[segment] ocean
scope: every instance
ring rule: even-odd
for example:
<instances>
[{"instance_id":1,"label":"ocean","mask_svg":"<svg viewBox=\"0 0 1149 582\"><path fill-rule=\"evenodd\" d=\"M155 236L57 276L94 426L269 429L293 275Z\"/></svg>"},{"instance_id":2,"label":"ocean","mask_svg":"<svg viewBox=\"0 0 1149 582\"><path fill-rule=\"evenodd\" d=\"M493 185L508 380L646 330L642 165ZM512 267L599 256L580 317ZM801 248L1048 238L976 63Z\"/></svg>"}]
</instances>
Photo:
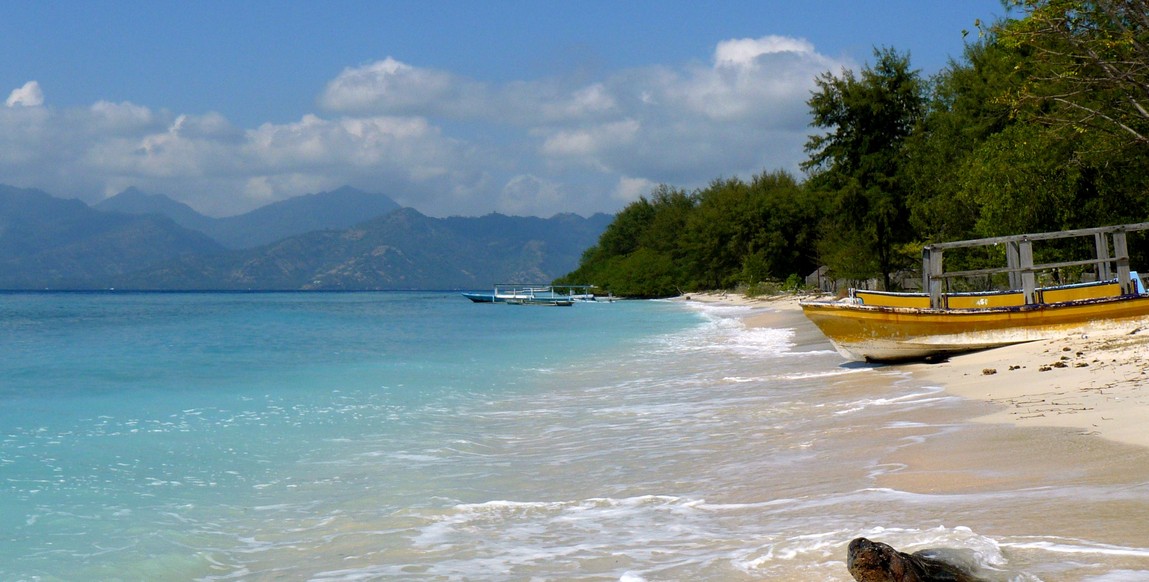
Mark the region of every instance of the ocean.
<instances>
[{"instance_id":1,"label":"ocean","mask_svg":"<svg viewBox=\"0 0 1149 582\"><path fill-rule=\"evenodd\" d=\"M1149 454L1052 429L1021 429L970 423L983 407L921 384L900 369L847 363L796 314L684 301L623 301L561 308L472 304L456 293L13 293L0 295L0 581L174 580L619 580L810 580L847 581L846 543L861 535L909 551L937 547L996 581L1149 581ZM746 317L764 315L772 324L748 327Z\"/></svg>"}]
</instances>

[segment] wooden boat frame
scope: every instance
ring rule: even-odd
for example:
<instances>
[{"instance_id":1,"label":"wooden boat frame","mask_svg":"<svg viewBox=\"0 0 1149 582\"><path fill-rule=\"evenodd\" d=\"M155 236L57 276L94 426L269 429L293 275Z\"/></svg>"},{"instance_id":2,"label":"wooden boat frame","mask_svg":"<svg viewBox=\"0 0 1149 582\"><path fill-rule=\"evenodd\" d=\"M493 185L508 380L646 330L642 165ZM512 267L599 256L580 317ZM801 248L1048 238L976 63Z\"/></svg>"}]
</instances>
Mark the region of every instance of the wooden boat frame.
<instances>
[{"instance_id":1,"label":"wooden boat frame","mask_svg":"<svg viewBox=\"0 0 1149 582\"><path fill-rule=\"evenodd\" d=\"M1036 272L1074 266L1095 265L1098 281L1105 281L1115 277L1123 294L1132 294L1136 292L1132 284L1127 238L1128 232L1149 230L1149 222L1044 233L987 238L933 244L923 247L922 289L928 290L931 308L947 309L946 297L943 291L945 281L953 278L1006 273L1009 277L1010 288L1020 290L1026 305L1041 303L1036 292ZM1007 264L1006 268L995 268L945 272L943 264L944 251L952 249L993 246L1005 244ZM1064 239L1090 237L1094 238L1095 258L1086 260L1033 264L1033 245L1035 241Z\"/></svg>"},{"instance_id":2,"label":"wooden boat frame","mask_svg":"<svg viewBox=\"0 0 1149 582\"><path fill-rule=\"evenodd\" d=\"M802 310L845 356L872 361L892 361L935 358L953 354L1048 338L1056 334L1104 326L1133 318L1149 316L1149 296L1136 272L1130 270L1126 233L1149 230L1149 222L1123 225L932 244L923 248L923 294L852 290L848 298L834 302L802 302ZM1094 239L1094 259L1037 264L1033 263L1033 242L1089 236ZM1006 245L1006 267L946 272L943 265L944 252L952 249ZM990 275L1006 273L1012 290L970 293L946 293L950 278ZM1078 284L1038 287L1037 272L1091 264L1095 268L1098 281Z\"/></svg>"}]
</instances>

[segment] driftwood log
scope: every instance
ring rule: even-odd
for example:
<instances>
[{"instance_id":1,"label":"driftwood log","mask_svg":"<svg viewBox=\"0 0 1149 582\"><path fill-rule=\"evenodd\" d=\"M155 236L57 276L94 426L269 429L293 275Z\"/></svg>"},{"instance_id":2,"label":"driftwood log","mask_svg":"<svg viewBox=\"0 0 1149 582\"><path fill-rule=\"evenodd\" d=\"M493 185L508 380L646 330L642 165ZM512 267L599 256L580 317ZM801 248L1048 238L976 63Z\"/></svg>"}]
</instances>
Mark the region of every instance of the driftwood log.
<instances>
[{"instance_id":1,"label":"driftwood log","mask_svg":"<svg viewBox=\"0 0 1149 582\"><path fill-rule=\"evenodd\" d=\"M909 554L898 551L886 544L869 540L865 538L858 538L849 543L847 565L849 572L857 582L984 582L961 567L926 555L926 551Z\"/></svg>"}]
</instances>

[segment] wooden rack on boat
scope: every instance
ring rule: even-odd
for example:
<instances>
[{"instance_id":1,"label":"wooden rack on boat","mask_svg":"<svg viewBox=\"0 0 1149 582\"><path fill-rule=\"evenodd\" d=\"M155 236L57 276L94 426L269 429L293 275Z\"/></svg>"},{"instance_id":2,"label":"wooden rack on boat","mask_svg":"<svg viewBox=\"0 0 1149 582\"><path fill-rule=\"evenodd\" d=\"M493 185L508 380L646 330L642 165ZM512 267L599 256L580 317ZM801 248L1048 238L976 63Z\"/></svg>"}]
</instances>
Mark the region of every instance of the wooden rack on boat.
<instances>
[{"instance_id":1,"label":"wooden rack on boat","mask_svg":"<svg viewBox=\"0 0 1149 582\"><path fill-rule=\"evenodd\" d=\"M943 309L947 307L947 296L944 290L946 280L953 278L1008 273L1010 288L1020 290L1025 304L1040 303L1035 272L1044 270L1075 266L1096 265L1098 281L1111 280L1115 275L1121 294L1133 294L1137 292L1131 276L1126 232L1149 230L1149 222L1045 233L1017 235L933 244L923 247L923 290L928 291L931 309ZM990 246L998 244L1006 244L1007 267L945 272L943 265L944 250ZM1095 258L1091 259L1040 264L1033 263L1033 241L1086 237L1094 237Z\"/></svg>"}]
</instances>

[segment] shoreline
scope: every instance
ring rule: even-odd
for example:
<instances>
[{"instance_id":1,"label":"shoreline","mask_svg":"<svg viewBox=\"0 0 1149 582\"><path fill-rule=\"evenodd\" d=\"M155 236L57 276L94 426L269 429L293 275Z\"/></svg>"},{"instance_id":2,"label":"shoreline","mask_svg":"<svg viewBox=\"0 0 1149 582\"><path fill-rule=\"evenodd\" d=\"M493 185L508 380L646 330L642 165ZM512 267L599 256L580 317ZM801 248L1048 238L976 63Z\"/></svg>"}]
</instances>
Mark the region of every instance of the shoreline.
<instances>
[{"instance_id":1,"label":"shoreline","mask_svg":"<svg viewBox=\"0 0 1149 582\"><path fill-rule=\"evenodd\" d=\"M939 386L948 393L984 404L987 410L972 422L1031 427L1054 427L1072 430L1083 436L1095 436L1115 442L1149 448L1149 390L1142 390L1140 384L1149 382L1149 322L1134 319L1084 334L1067 334L1061 337L955 356L938 363L912 363L889 365L890 369L904 370L920 381ZM678 298L684 300L800 312L799 302L805 297L791 295L748 297L734 293L694 293ZM751 314L744 319L747 326L770 325L770 319L763 314Z\"/></svg>"}]
</instances>

